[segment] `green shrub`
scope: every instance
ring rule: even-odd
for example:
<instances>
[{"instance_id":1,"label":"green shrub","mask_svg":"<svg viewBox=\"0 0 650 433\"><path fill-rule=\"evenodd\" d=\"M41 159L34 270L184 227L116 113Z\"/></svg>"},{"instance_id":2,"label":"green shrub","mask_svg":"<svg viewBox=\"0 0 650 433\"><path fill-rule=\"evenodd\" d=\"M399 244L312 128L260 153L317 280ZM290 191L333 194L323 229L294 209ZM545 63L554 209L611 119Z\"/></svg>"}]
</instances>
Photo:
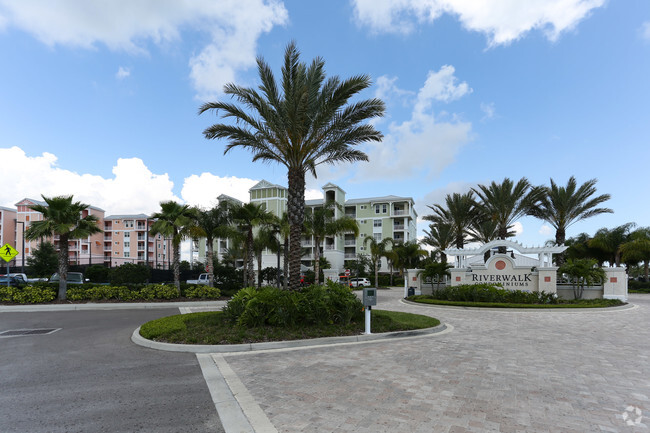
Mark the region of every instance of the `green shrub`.
<instances>
[{"instance_id":1,"label":"green shrub","mask_svg":"<svg viewBox=\"0 0 650 433\"><path fill-rule=\"evenodd\" d=\"M218 299L221 295L220 290L217 288L210 287L206 285L195 285L185 289L185 296L188 298L211 299Z\"/></svg>"},{"instance_id":2,"label":"green shrub","mask_svg":"<svg viewBox=\"0 0 650 433\"><path fill-rule=\"evenodd\" d=\"M104 283L109 281L110 277L111 269L105 266L101 265L92 265L85 270L84 275L90 282L95 283Z\"/></svg>"},{"instance_id":3,"label":"green shrub","mask_svg":"<svg viewBox=\"0 0 650 433\"><path fill-rule=\"evenodd\" d=\"M147 266L143 264L126 263L122 265L112 269L110 275L110 281L111 285L122 285L128 283L135 284L147 282L151 276L151 269Z\"/></svg>"},{"instance_id":4,"label":"green shrub","mask_svg":"<svg viewBox=\"0 0 650 433\"><path fill-rule=\"evenodd\" d=\"M273 326L292 327L301 324L308 325L347 324L362 317L363 306L361 302L348 287L328 281L326 285L310 286L298 291L287 291L273 287L265 287L258 289L251 287L240 290L228 303L224 310L225 319L231 323L248 328L266 326Z\"/></svg>"},{"instance_id":5,"label":"green shrub","mask_svg":"<svg viewBox=\"0 0 650 433\"><path fill-rule=\"evenodd\" d=\"M48 286L44 285L37 286L29 285L30 286L18 287L8 287L4 286L0 287L0 302L8 302L20 304L27 304L47 302L53 301L56 298L57 294L56 290Z\"/></svg>"},{"instance_id":6,"label":"green shrub","mask_svg":"<svg viewBox=\"0 0 650 433\"><path fill-rule=\"evenodd\" d=\"M524 304L558 304L558 299L555 294L543 292L529 292L518 290L507 290L498 285L482 284L467 285L449 286L436 291L431 295L426 295L431 299L450 301L471 302L507 303Z\"/></svg>"}]
</instances>

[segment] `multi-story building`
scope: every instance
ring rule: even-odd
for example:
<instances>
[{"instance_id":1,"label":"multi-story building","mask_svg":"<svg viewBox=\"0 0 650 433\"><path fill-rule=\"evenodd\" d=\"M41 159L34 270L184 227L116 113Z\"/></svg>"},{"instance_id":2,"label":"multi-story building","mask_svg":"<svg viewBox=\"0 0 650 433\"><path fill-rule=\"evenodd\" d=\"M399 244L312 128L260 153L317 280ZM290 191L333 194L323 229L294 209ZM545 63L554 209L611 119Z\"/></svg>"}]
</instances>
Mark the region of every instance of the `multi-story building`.
<instances>
[{"instance_id":1,"label":"multi-story building","mask_svg":"<svg viewBox=\"0 0 650 433\"><path fill-rule=\"evenodd\" d=\"M172 261L171 239L165 238L160 234L153 236L148 233L154 221L150 216L143 214L132 214L128 215L113 215L103 218L103 262L108 266L113 267L128 263L144 264L159 269L169 269Z\"/></svg>"},{"instance_id":2,"label":"multi-story building","mask_svg":"<svg viewBox=\"0 0 650 433\"><path fill-rule=\"evenodd\" d=\"M306 211L323 206L326 201L334 201L339 205L335 210L335 219L344 215L356 219L359 227L359 237L351 233L323 239L320 246L315 246L313 238L302 238L302 245L306 252L303 256L303 265L311 267L314 256L314 249L318 247L333 269L341 270L352 267L352 261L357 260L358 254L369 255L365 239L367 235L373 237L378 241L388 237L399 243L415 240L417 231L417 214L414 208L414 200L409 197L392 196L394 195L351 199L347 199L345 191L330 182L322 187L324 195L323 199L305 201ZM288 191L285 187L262 180L250 189L250 201L261 205L277 216L281 216L286 212ZM262 267L277 267L277 256L268 252L263 257ZM199 243L198 260L205 261L205 241ZM223 250L219 248L222 240L218 240L215 246L215 254L222 254ZM381 269L387 269L385 259Z\"/></svg>"},{"instance_id":3,"label":"multi-story building","mask_svg":"<svg viewBox=\"0 0 650 433\"><path fill-rule=\"evenodd\" d=\"M17 244L17 240L16 231L17 224L16 221L16 211L17 210L0 206L0 247L6 244L10 245L20 252L22 247L22 245ZM3 261L0 265L4 265L4 261ZM4 272L1 269L0 272Z\"/></svg>"}]
</instances>

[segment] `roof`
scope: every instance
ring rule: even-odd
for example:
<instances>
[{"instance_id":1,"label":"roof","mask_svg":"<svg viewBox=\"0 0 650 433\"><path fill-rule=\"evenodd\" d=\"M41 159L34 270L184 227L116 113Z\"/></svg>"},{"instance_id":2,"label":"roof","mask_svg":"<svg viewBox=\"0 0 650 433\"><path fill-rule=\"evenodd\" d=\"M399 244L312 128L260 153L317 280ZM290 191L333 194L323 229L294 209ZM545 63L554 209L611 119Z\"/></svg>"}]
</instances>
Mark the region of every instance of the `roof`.
<instances>
[{"instance_id":1,"label":"roof","mask_svg":"<svg viewBox=\"0 0 650 433\"><path fill-rule=\"evenodd\" d=\"M273 188L277 188L286 189L286 187L280 185L274 184L271 183L265 180L262 180L248 190L250 191L258 189Z\"/></svg>"},{"instance_id":2,"label":"roof","mask_svg":"<svg viewBox=\"0 0 650 433\"><path fill-rule=\"evenodd\" d=\"M147 219L151 217L145 214L125 214L123 215L112 215L104 217L104 220L129 219Z\"/></svg>"},{"instance_id":3,"label":"roof","mask_svg":"<svg viewBox=\"0 0 650 433\"><path fill-rule=\"evenodd\" d=\"M234 202L238 204L242 204L243 202L233 197L229 196L225 194L222 194L218 196L217 199L219 202L225 201L230 202Z\"/></svg>"},{"instance_id":4,"label":"roof","mask_svg":"<svg viewBox=\"0 0 650 433\"><path fill-rule=\"evenodd\" d=\"M28 198L24 198L14 205L16 206L21 205L27 205L31 204L36 205L48 206L48 205L45 201Z\"/></svg>"},{"instance_id":5,"label":"roof","mask_svg":"<svg viewBox=\"0 0 650 433\"><path fill-rule=\"evenodd\" d=\"M392 195L387 196L373 197L365 198L361 198L346 200L345 204L356 204L369 203L386 202L405 201L409 201L414 202L413 198L409 197L404 197Z\"/></svg>"},{"instance_id":6,"label":"roof","mask_svg":"<svg viewBox=\"0 0 650 433\"><path fill-rule=\"evenodd\" d=\"M13 212L17 212L17 209L13 208L6 207L2 206L0 206L0 210L10 211Z\"/></svg>"}]
</instances>

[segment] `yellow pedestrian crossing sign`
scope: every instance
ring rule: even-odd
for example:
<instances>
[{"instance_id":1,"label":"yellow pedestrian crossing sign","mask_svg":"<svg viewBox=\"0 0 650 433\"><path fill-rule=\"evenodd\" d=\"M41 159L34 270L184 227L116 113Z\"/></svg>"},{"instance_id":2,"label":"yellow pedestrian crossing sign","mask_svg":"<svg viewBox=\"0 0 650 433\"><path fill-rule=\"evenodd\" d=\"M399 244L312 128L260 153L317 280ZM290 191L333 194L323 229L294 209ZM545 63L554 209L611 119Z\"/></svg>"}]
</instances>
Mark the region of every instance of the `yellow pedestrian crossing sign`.
<instances>
[{"instance_id":1,"label":"yellow pedestrian crossing sign","mask_svg":"<svg viewBox=\"0 0 650 433\"><path fill-rule=\"evenodd\" d=\"M6 262L10 262L12 260L19 254L18 251L8 244L6 244L0 248L0 257L4 259Z\"/></svg>"}]
</instances>

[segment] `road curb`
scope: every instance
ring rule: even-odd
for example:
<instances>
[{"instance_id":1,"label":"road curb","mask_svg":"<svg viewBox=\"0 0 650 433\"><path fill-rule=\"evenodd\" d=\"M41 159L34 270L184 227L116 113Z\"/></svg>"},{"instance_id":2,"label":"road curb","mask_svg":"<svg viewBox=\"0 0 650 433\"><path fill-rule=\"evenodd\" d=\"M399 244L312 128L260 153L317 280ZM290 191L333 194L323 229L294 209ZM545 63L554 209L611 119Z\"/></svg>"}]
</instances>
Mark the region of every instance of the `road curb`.
<instances>
[{"instance_id":1,"label":"road curb","mask_svg":"<svg viewBox=\"0 0 650 433\"><path fill-rule=\"evenodd\" d=\"M222 307L226 305L226 301L187 301L185 302L164 302L122 303L94 303L72 304L33 305L0 305L0 312L30 312L53 311L102 310L137 309L154 309L191 307Z\"/></svg>"}]
</instances>

